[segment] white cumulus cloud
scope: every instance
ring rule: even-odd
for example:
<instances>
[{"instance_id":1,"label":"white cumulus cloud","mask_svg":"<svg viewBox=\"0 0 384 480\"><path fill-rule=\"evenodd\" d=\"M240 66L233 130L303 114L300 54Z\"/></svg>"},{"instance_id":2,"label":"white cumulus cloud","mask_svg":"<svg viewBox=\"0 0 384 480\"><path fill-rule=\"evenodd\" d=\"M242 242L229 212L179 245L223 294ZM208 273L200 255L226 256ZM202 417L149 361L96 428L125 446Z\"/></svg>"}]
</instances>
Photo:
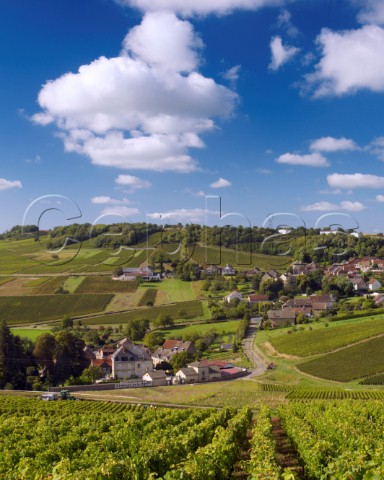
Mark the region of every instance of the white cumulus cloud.
<instances>
[{"instance_id":1,"label":"white cumulus cloud","mask_svg":"<svg viewBox=\"0 0 384 480\"><path fill-rule=\"evenodd\" d=\"M6 190L16 188L22 188L22 183L18 180L13 181L5 179L6 178L0 178L0 191L2 190Z\"/></svg>"},{"instance_id":2,"label":"white cumulus cloud","mask_svg":"<svg viewBox=\"0 0 384 480\"><path fill-rule=\"evenodd\" d=\"M384 25L384 4L383 0L360 0L361 5L362 3L362 8L358 15L358 21L364 24L369 24Z\"/></svg>"},{"instance_id":3,"label":"white cumulus cloud","mask_svg":"<svg viewBox=\"0 0 384 480\"><path fill-rule=\"evenodd\" d=\"M203 41L196 35L190 22L178 19L172 12L160 12L147 13L144 17L141 24L133 28L127 35L123 43L123 52L127 54L131 54L133 58L142 60L148 64L154 66L177 72L190 72L197 68L199 64L199 58L197 50L203 47Z\"/></svg>"},{"instance_id":4,"label":"white cumulus cloud","mask_svg":"<svg viewBox=\"0 0 384 480\"><path fill-rule=\"evenodd\" d=\"M370 188L384 188L384 177L368 174L354 173L356 174L339 174L335 173L327 176L328 185L333 188L338 189Z\"/></svg>"},{"instance_id":5,"label":"white cumulus cloud","mask_svg":"<svg viewBox=\"0 0 384 480\"><path fill-rule=\"evenodd\" d=\"M302 154L295 154L287 153L280 156L276 159L277 163L284 164L295 165L299 165L313 167L325 167L329 166L327 159L319 153L315 152L315 153L300 155Z\"/></svg>"},{"instance_id":6,"label":"white cumulus cloud","mask_svg":"<svg viewBox=\"0 0 384 480\"><path fill-rule=\"evenodd\" d=\"M190 149L205 147L200 134L214 130L216 117L227 117L233 112L238 96L231 90L200 74L196 69L199 62L199 49L202 44L189 22L180 20L173 13L156 12L146 14L141 24L130 31L125 40L120 56L112 58L101 57L86 65L82 65L76 73L67 73L55 80L49 81L42 87L37 100L42 110L32 117L35 122L42 125L55 122L63 139L66 151L73 151L89 157L93 164L128 169L136 169L187 173L198 169L197 164L190 154Z\"/></svg>"},{"instance_id":7,"label":"white cumulus cloud","mask_svg":"<svg viewBox=\"0 0 384 480\"><path fill-rule=\"evenodd\" d=\"M335 211L339 210L352 211L356 212L365 210L367 208L363 204L359 202L343 201L340 204L336 204L324 201L323 201L305 206L300 209L303 211Z\"/></svg>"},{"instance_id":8,"label":"white cumulus cloud","mask_svg":"<svg viewBox=\"0 0 384 480\"><path fill-rule=\"evenodd\" d=\"M184 16L216 14L228 14L235 10L256 10L264 7L275 6L280 6L284 4L285 0L115 0L120 4L138 8L144 11L172 11Z\"/></svg>"},{"instance_id":9,"label":"white cumulus cloud","mask_svg":"<svg viewBox=\"0 0 384 480\"><path fill-rule=\"evenodd\" d=\"M378 195L375 197L377 202L382 202L380 203L384 202L384 195Z\"/></svg>"},{"instance_id":10,"label":"white cumulus cloud","mask_svg":"<svg viewBox=\"0 0 384 480\"><path fill-rule=\"evenodd\" d=\"M120 175L116 178L115 182L116 184L130 187L132 189L144 189L148 188L152 185L149 181L141 179L135 176L129 175Z\"/></svg>"},{"instance_id":11,"label":"white cumulus cloud","mask_svg":"<svg viewBox=\"0 0 384 480\"><path fill-rule=\"evenodd\" d=\"M111 198L110 196L96 196L91 199L91 203L94 204L99 204L120 205L126 205L131 203L131 201L125 198L120 200L118 199Z\"/></svg>"},{"instance_id":12,"label":"white cumulus cloud","mask_svg":"<svg viewBox=\"0 0 384 480\"><path fill-rule=\"evenodd\" d=\"M336 138L332 137L328 136L329 137L323 137L316 140L312 142L310 146L310 150L315 151L329 152L346 151L353 151L359 148L353 140L345 138L346 137Z\"/></svg>"},{"instance_id":13,"label":"white cumulus cloud","mask_svg":"<svg viewBox=\"0 0 384 480\"><path fill-rule=\"evenodd\" d=\"M154 212L147 215L148 218L154 219L158 219L167 218L176 222L184 220L185 222L202 223L206 217L214 215L219 217L220 213L219 211L208 210L196 208L192 209L181 208L170 211L158 212Z\"/></svg>"},{"instance_id":14,"label":"white cumulus cloud","mask_svg":"<svg viewBox=\"0 0 384 480\"><path fill-rule=\"evenodd\" d=\"M214 189L224 188L227 187L231 186L231 182L225 179L220 177L218 180L210 184L210 187Z\"/></svg>"},{"instance_id":15,"label":"white cumulus cloud","mask_svg":"<svg viewBox=\"0 0 384 480\"><path fill-rule=\"evenodd\" d=\"M124 206L109 206L111 207L107 207L102 210L101 215L105 215L120 216L126 217L132 215L136 215L140 213L140 212L137 208L133 208Z\"/></svg>"},{"instance_id":16,"label":"white cumulus cloud","mask_svg":"<svg viewBox=\"0 0 384 480\"><path fill-rule=\"evenodd\" d=\"M356 30L348 30L340 32L334 32L328 29L323 29L317 40L319 46L322 52L322 57L314 72L306 75L306 86L314 90L314 96L319 97L331 95L341 95L355 92L361 89L368 89L375 92L384 92L384 57L383 53L384 29L374 25L366 25Z\"/></svg>"},{"instance_id":17,"label":"white cumulus cloud","mask_svg":"<svg viewBox=\"0 0 384 480\"><path fill-rule=\"evenodd\" d=\"M299 51L299 49L293 46L283 45L281 37L277 36L271 40L270 44L272 59L271 57L271 62L269 66L270 69L276 71L282 66L291 60Z\"/></svg>"}]
</instances>

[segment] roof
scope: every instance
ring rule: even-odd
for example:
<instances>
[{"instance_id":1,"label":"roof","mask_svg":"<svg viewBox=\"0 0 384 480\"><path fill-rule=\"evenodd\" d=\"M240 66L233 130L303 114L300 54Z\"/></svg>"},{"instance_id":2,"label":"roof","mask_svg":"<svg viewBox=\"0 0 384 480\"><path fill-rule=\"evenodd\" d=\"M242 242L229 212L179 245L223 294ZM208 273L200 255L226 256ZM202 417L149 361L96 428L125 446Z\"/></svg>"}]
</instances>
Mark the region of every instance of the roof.
<instances>
[{"instance_id":1,"label":"roof","mask_svg":"<svg viewBox=\"0 0 384 480\"><path fill-rule=\"evenodd\" d=\"M248 296L248 301L253 302L259 302L268 301L268 297L267 295L257 294L252 294Z\"/></svg>"},{"instance_id":2,"label":"roof","mask_svg":"<svg viewBox=\"0 0 384 480\"><path fill-rule=\"evenodd\" d=\"M270 320L277 319L295 319L296 315L296 312L291 308L287 308L283 310L269 310L268 313L268 317Z\"/></svg>"},{"instance_id":3,"label":"roof","mask_svg":"<svg viewBox=\"0 0 384 480\"><path fill-rule=\"evenodd\" d=\"M182 340L172 339L167 339L162 346L163 349L166 349L171 350L175 348L182 349L188 349L192 344L193 343L189 341L183 342Z\"/></svg>"},{"instance_id":4,"label":"roof","mask_svg":"<svg viewBox=\"0 0 384 480\"><path fill-rule=\"evenodd\" d=\"M91 362L92 366L98 367L102 367L103 365L107 365L111 367L112 367L112 361L111 357L107 357L103 359L92 359Z\"/></svg>"},{"instance_id":5,"label":"roof","mask_svg":"<svg viewBox=\"0 0 384 480\"><path fill-rule=\"evenodd\" d=\"M232 368L233 366L233 364L228 362L224 360L211 360L205 359L207 360L201 360L200 364L203 364L207 366L216 366L220 368L221 369L225 369Z\"/></svg>"},{"instance_id":6,"label":"roof","mask_svg":"<svg viewBox=\"0 0 384 480\"><path fill-rule=\"evenodd\" d=\"M233 367L228 369L222 370L222 375L234 375L239 373L243 371L242 369L237 367Z\"/></svg>"}]
</instances>

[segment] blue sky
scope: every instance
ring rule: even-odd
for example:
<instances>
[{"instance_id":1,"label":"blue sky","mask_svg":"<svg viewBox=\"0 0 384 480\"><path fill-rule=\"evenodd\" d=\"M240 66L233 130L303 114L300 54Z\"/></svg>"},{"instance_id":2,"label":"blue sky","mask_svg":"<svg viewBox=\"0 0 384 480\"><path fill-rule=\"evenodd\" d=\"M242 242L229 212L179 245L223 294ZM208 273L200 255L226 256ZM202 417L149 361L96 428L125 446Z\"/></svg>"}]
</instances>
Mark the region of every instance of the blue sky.
<instances>
[{"instance_id":1,"label":"blue sky","mask_svg":"<svg viewBox=\"0 0 384 480\"><path fill-rule=\"evenodd\" d=\"M261 226L269 214L291 213L274 217L273 224L320 226L338 222L347 228L356 226L354 218L363 232L384 232L384 179L384 0L81 0L14 0L3 3L0 21L0 116L1 128L0 159L1 231L23 222L36 224L41 213L41 228L67 223L76 215L78 222L155 221L161 214L164 222L242 223ZM218 199L208 197L221 197L222 210L239 214L220 221Z\"/></svg>"}]
</instances>

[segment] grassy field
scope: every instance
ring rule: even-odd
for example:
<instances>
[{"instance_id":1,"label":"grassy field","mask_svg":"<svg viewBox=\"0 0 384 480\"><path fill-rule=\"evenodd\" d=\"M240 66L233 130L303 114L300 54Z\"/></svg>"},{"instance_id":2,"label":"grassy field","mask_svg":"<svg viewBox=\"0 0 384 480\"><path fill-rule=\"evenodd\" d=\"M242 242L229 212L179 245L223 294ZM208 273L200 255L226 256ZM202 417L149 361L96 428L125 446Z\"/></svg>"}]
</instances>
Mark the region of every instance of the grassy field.
<instances>
[{"instance_id":1,"label":"grassy field","mask_svg":"<svg viewBox=\"0 0 384 480\"><path fill-rule=\"evenodd\" d=\"M384 315L379 317L368 317L362 318L355 322L342 321L331 324L326 328L293 332L289 335L286 334L272 338L271 343L278 352L285 354L300 356L308 356L330 352L335 349L347 346L358 341L384 333Z\"/></svg>"},{"instance_id":2,"label":"grassy field","mask_svg":"<svg viewBox=\"0 0 384 480\"><path fill-rule=\"evenodd\" d=\"M384 336L366 341L314 359L298 365L298 368L305 373L330 380L345 382L384 372Z\"/></svg>"},{"instance_id":3,"label":"grassy field","mask_svg":"<svg viewBox=\"0 0 384 480\"><path fill-rule=\"evenodd\" d=\"M170 387L140 388L110 391L76 393L76 396L87 398L92 398L102 400L123 400L142 403L153 403L179 405L194 405L218 407L227 406L238 408L245 406L249 406L256 408L267 402L272 408L286 402L284 393L262 391L258 384L249 380L240 380L238 381L216 382L207 384L187 385L177 385Z\"/></svg>"},{"instance_id":4,"label":"grassy field","mask_svg":"<svg viewBox=\"0 0 384 480\"><path fill-rule=\"evenodd\" d=\"M84 319L82 323L89 325L117 325L126 323L133 319L143 319L154 320L161 314L170 315L176 323L178 320L183 322L186 320L180 316L180 312L183 311L187 312L187 319L204 319L204 312L201 301L192 301L190 302L184 302L156 307L143 308L115 314L111 314Z\"/></svg>"},{"instance_id":5,"label":"grassy field","mask_svg":"<svg viewBox=\"0 0 384 480\"><path fill-rule=\"evenodd\" d=\"M37 338L41 335L45 333L51 333L53 332L49 329L45 329L41 328L42 329L34 328L12 328L11 330L14 335L17 335L21 337L26 337L35 342Z\"/></svg>"},{"instance_id":6,"label":"grassy field","mask_svg":"<svg viewBox=\"0 0 384 480\"><path fill-rule=\"evenodd\" d=\"M39 277L29 280L25 281L22 286L25 287L37 287L44 284L45 283L51 279L51 277Z\"/></svg>"},{"instance_id":7,"label":"grassy field","mask_svg":"<svg viewBox=\"0 0 384 480\"><path fill-rule=\"evenodd\" d=\"M196 299L196 291L192 286L192 282L184 282L178 279L168 279L161 282L144 283L140 285L140 289L156 289L158 292L156 296L156 305L162 305L179 302L184 302L191 301Z\"/></svg>"},{"instance_id":8,"label":"grassy field","mask_svg":"<svg viewBox=\"0 0 384 480\"><path fill-rule=\"evenodd\" d=\"M76 277L71 277L67 278L63 285L63 289L67 290L70 293L75 293L78 288L84 280L87 277L81 276L74 276Z\"/></svg>"},{"instance_id":9,"label":"grassy field","mask_svg":"<svg viewBox=\"0 0 384 480\"><path fill-rule=\"evenodd\" d=\"M0 318L5 320L8 325L17 325L39 323L51 320L60 319L66 316L74 316L102 312L111 300L112 296L107 294L91 295L68 295L27 296L0 297Z\"/></svg>"},{"instance_id":10,"label":"grassy field","mask_svg":"<svg viewBox=\"0 0 384 480\"><path fill-rule=\"evenodd\" d=\"M233 321L215 322L182 327L163 330L167 337L178 337L182 338L186 334L197 333L201 335L209 331L214 329L221 335L225 335L227 336L235 333L240 321Z\"/></svg>"}]
</instances>

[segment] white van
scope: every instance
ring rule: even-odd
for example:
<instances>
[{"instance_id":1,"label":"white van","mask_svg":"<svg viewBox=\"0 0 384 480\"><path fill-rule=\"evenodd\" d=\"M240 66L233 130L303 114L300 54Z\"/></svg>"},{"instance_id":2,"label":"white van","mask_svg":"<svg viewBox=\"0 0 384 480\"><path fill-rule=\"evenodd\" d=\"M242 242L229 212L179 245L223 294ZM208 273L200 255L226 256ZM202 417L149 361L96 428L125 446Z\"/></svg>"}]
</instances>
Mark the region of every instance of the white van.
<instances>
[{"instance_id":1,"label":"white van","mask_svg":"<svg viewBox=\"0 0 384 480\"><path fill-rule=\"evenodd\" d=\"M57 393L53 393L51 392L49 393L44 393L41 395L41 399L45 401L53 401L57 400Z\"/></svg>"}]
</instances>

